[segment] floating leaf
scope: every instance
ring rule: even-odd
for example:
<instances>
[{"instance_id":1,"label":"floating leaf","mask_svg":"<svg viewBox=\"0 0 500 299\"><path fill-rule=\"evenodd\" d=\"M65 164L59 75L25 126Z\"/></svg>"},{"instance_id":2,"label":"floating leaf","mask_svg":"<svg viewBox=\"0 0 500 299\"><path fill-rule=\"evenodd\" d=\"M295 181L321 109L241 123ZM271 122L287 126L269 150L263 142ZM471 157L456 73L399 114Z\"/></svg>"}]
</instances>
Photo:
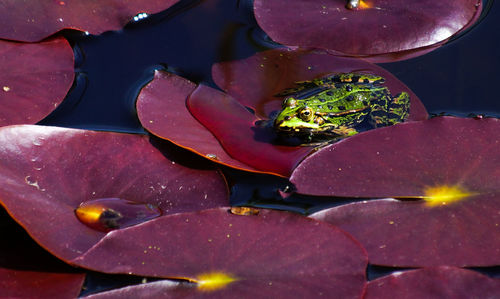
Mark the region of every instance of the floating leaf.
<instances>
[{"instance_id":1,"label":"floating leaf","mask_svg":"<svg viewBox=\"0 0 500 299\"><path fill-rule=\"evenodd\" d=\"M361 296L365 283L366 256L363 249L348 235L331 225L286 212L263 210L257 215L242 216L229 213L227 207L191 213L186 213L166 216L155 219L141 225L116 231L108 235L89 251L72 261L77 265L109 273L129 273L144 276L188 279L192 283L177 284L165 281L110 291L111 294L129 297L133 294L141 296L157 294L179 294L226 298L238 295L245 297L312 297L329 294L341 298L353 298Z\"/></svg>"},{"instance_id":2,"label":"floating leaf","mask_svg":"<svg viewBox=\"0 0 500 299\"><path fill-rule=\"evenodd\" d=\"M204 86L200 86L196 89L195 85L189 81L175 75L162 72L155 72L155 79L142 89L137 101L137 107L139 119L145 128L152 133L193 151L214 161L237 168L253 171L270 172L288 176L296 163L306 155L312 149L305 147L276 146L271 143L275 137L273 130L260 129L256 127L255 122L259 120L244 107L225 94L214 89ZM189 98L189 111L185 100L194 91Z\"/></svg>"},{"instance_id":3,"label":"floating leaf","mask_svg":"<svg viewBox=\"0 0 500 299\"><path fill-rule=\"evenodd\" d=\"M72 84L74 78L73 53L72 48L64 38L57 38L52 40L36 44L27 44L3 41L0 40L0 102L2 106L0 113L0 126L16 124L33 124L41 120L51 112L61 103ZM2 16L3 21L10 13Z\"/></svg>"},{"instance_id":4,"label":"floating leaf","mask_svg":"<svg viewBox=\"0 0 500 299\"><path fill-rule=\"evenodd\" d=\"M190 96L187 101L189 110L193 116L212 132L221 143L222 147L234 158L259 170L278 174L284 176L289 176L296 164L312 151L311 147L276 145L277 136L272 128L261 127L257 125L258 119L243 106L226 94L214 89L204 86L199 86Z\"/></svg>"},{"instance_id":5,"label":"floating leaf","mask_svg":"<svg viewBox=\"0 0 500 299\"><path fill-rule=\"evenodd\" d=\"M403 201L391 199L375 200L349 204L321 211L312 215L314 219L322 220L337 226L353 235L368 251L370 263L380 265L404 267L415 267L444 265L465 266L494 266L500 264L500 213L500 193L472 197L466 200L448 205L435 207L426 205L424 201Z\"/></svg>"},{"instance_id":6,"label":"floating leaf","mask_svg":"<svg viewBox=\"0 0 500 299\"><path fill-rule=\"evenodd\" d=\"M496 298L500 292L500 280L487 277L474 271L452 267L444 266L439 267L426 268L395 273L369 282L366 290L365 299L388 298L449 298L458 299L481 298Z\"/></svg>"},{"instance_id":7,"label":"floating leaf","mask_svg":"<svg viewBox=\"0 0 500 299\"><path fill-rule=\"evenodd\" d=\"M22 41L33 42L39 41L65 28L86 31L96 35L106 31L120 29L136 15L140 13L156 13L166 9L178 2L178 0L156 0L152 1L122 0L103 0L73 1L65 0L43 1L26 1L20 2L16 0L0 0L0 9L3 13L0 22L0 38Z\"/></svg>"},{"instance_id":8,"label":"floating leaf","mask_svg":"<svg viewBox=\"0 0 500 299\"><path fill-rule=\"evenodd\" d=\"M372 0L360 1L363 5L357 10L350 10L345 7L346 0L326 1L316 1L298 0L278 1L254 0L254 10L257 21L262 28L274 41L291 46L309 47L330 49L354 56L360 56L380 62L405 59L424 54L440 46L450 38L473 24L480 14L481 10L481 0L459 0L437 1L429 0L417 1L395 0Z\"/></svg>"},{"instance_id":9,"label":"floating leaf","mask_svg":"<svg viewBox=\"0 0 500 299\"><path fill-rule=\"evenodd\" d=\"M106 234L79 222L74 211L84 202L101 198L119 198L129 201L157 206L164 214L198 210L227 204L227 187L218 172L199 168L205 167L201 161L193 161L193 156L184 157L167 148L157 149L149 141L147 136L26 125L0 128L0 201L6 208L11 216L26 229L35 240L55 255L64 260L70 260L96 244ZM198 165L196 169L184 166L189 160Z\"/></svg>"},{"instance_id":10,"label":"floating leaf","mask_svg":"<svg viewBox=\"0 0 500 299\"><path fill-rule=\"evenodd\" d=\"M500 191L500 156L493 150L500 145L500 121L496 119L469 119L449 117L437 117L427 121L406 123L361 133L324 148L304 160L296 169L290 180L296 185L298 193L322 196L373 197L404 197L421 198L428 197L431 188L446 186L460 187L466 192L483 194Z\"/></svg>"},{"instance_id":11,"label":"floating leaf","mask_svg":"<svg viewBox=\"0 0 500 299\"><path fill-rule=\"evenodd\" d=\"M174 75L157 72L153 81L143 88L137 100L137 108L140 121L147 130L160 137L192 150L215 161L237 168L253 171L267 172L288 176L297 163L310 152L313 148L281 145L272 126L266 125L271 113L281 108L282 99L273 95L287 88L292 87L295 81L307 80L333 72L372 72L386 77L388 87L395 93L406 91L411 96L410 120L427 119L427 113L418 98L400 82L386 71L375 65L353 59L336 57L320 51L292 51L280 49L260 53L246 60L224 63L214 66L213 73L215 81L239 102L223 93L205 86L200 86L195 90L194 84ZM256 116L243 106L255 108ZM187 102L189 112L185 110L185 97Z\"/></svg>"},{"instance_id":12,"label":"floating leaf","mask_svg":"<svg viewBox=\"0 0 500 299\"><path fill-rule=\"evenodd\" d=\"M243 105L255 109L257 117L268 118L271 112L281 109L282 97L274 96L288 88L294 87L294 82L308 80L324 76L331 73L352 72L370 73L382 76L386 79L386 85L394 96L403 91L409 93L411 101L409 120L426 120L428 116L424 106L415 94L399 80L386 70L374 64L369 63L364 60L335 56L323 51L279 49L274 49L258 53L251 57L242 60L218 63L213 66L212 73L215 83Z\"/></svg>"},{"instance_id":13,"label":"floating leaf","mask_svg":"<svg viewBox=\"0 0 500 299\"><path fill-rule=\"evenodd\" d=\"M500 264L500 213L500 158L495 150L500 143L500 121L496 119L464 119L449 117L439 117L427 121L404 124L360 134L323 149L305 160L296 169L291 179L300 193L328 196L389 197L410 198L415 200L377 200L354 203L319 212L311 216L336 225L350 233L362 243L369 253L370 262L375 264L407 267L418 266L454 265L459 266L491 266Z\"/></svg>"}]
</instances>

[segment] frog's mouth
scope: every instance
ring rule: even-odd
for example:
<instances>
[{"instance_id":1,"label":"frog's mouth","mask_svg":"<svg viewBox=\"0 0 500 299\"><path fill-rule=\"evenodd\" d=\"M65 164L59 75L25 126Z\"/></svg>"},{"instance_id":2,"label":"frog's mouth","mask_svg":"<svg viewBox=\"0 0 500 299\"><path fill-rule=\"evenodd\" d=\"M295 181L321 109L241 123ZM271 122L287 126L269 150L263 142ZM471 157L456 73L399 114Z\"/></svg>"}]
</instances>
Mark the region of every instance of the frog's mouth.
<instances>
[{"instance_id":1,"label":"frog's mouth","mask_svg":"<svg viewBox=\"0 0 500 299\"><path fill-rule=\"evenodd\" d=\"M275 124L275 128L277 132L282 134L297 135L297 136L301 135L305 135L309 136L314 135L332 135L327 132L329 131L328 130L332 128L332 126L325 126L321 127L317 126L285 126L281 123L279 124Z\"/></svg>"}]
</instances>

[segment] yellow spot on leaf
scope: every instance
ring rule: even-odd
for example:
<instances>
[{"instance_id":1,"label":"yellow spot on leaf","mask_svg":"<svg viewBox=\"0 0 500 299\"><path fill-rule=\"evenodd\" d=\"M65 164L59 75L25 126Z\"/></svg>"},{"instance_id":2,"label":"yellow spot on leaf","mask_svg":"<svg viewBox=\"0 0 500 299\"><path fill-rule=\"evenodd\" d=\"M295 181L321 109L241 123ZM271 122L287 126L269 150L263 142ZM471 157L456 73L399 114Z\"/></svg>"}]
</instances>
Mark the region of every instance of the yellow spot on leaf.
<instances>
[{"instance_id":1,"label":"yellow spot on leaf","mask_svg":"<svg viewBox=\"0 0 500 299\"><path fill-rule=\"evenodd\" d=\"M466 198L470 196L475 195L475 193L470 192L458 186L447 186L445 185L443 186L430 187L425 189L425 194L423 198L428 206L437 206L446 205Z\"/></svg>"},{"instance_id":2,"label":"yellow spot on leaf","mask_svg":"<svg viewBox=\"0 0 500 299\"><path fill-rule=\"evenodd\" d=\"M3 91L7 92L10 91L10 87L6 86L3 86Z\"/></svg>"},{"instance_id":3,"label":"yellow spot on leaf","mask_svg":"<svg viewBox=\"0 0 500 299\"><path fill-rule=\"evenodd\" d=\"M198 288L202 291L212 291L222 289L230 283L237 280L236 278L227 274L219 272L208 273L202 274L198 276L196 281L198 284Z\"/></svg>"}]
</instances>

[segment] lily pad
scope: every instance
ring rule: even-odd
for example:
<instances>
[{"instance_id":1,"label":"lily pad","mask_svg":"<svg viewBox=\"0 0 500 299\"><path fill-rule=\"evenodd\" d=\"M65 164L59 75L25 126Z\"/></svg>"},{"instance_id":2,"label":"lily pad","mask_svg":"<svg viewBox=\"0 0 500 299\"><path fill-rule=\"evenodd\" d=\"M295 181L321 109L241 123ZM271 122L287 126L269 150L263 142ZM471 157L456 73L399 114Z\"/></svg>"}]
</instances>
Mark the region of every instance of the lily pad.
<instances>
[{"instance_id":1,"label":"lily pad","mask_svg":"<svg viewBox=\"0 0 500 299\"><path fill-rule=\"evenodd\" d=\"M85 273L78 273L75 269L60 261L38 246L13 220L8 217L7 213L0 206L0 226L2 233L2 246L0 246L0 293L2 298L72 298L78 296L85 278Z\"/></svg>"},{"instance_id":2,"label":"lily pad","mask_svg":"<svg viewBox=\"0 0 500 299\"><path fill-rule=\"evenodd\" d=\"M290 181L295 184L298 193L322 196L370 197L409 197L416 198L423 197L433 187L457 185L470 192L484 194L500 191L500 157L495 150L500 144L500 120L492 118L480 119L472 119L449 117L437 117L426 121L405 123L361 133L324 148L304 160L295 170Z\"/></svg>"},{"instance_id":3,"label":"lily pad","mask_svg":"<svg viewBox=\"0 0 500 299\"><path fill-rule=\"evenodd\" d=\"M305 147L281 146L273 145L271 141L275 138L274 131L264 128L258 128L255 124L259 119L228 95L214 89L201 85L197 87L191 82L175 75L156 71L154 80L141 90L137 100L137 109L139 118L144 127L153 134L171 141L176 144L191 150L216 162L237 168L251 171L268 172L285 176L290 175L293 168L312 148Z\"/></svg>"},{"instance_id":4,"label":"lily pad","mask_svg":"<svg viewBox=\"0 0 500 299\"><path fill-rule=\"evenodd\" d=\"M500 241L498 237L500 233L500 193L495 194L478 196L458 202L441 206L431 207L423 201L403 201L392 199L365 201L328 209L311 215L315 219L322 220L337 226L353 235L368 251L370 263L378 265L401 267L415 267L449 265L464 267L469 266L495 266L500 264Z\"/></svg>"},{"instance_id":5,"label":"lily pad","mask_svg":"<svg viewBox=\"0 0 500 299\"><path fill-rule=\"evenodd\" d=\"M395 0L361 0L360 10L347 10L345 0L323 1L292 0L288 1L277 1L255 0L254 5L254 12L258 23L269 36L275 41L286 45L329 49L341 52L352 56L361 56L369 59L373 58L378 62L399 60L417 56L428 52L444 43L450 38L473 24L480 14L481 10L481 0L458 0L439 1L429 0L417 1Z\"/></svg>"},{"instance_id":6,"label":"lily pad","mask_svg":"<svg viewBox=\"0 0 500 299\"><path fill-rule=\"evenodd\" d=\"M257 124L259 120L243 106L226 94L211 88L200 85L188 98L188 108L192 114L214 134L221 143L222 147L233 157L261 171L273 173L288 177L293 169L313 148L307 147L280 145L274 144L277 137L272 128L262 127Z\"/></svg>"},{"instance_id":7,"label":"lily pad","mask_svg":"<svg viewBox=\"0 0 500 299\"><path fill-rule=\"evenodd\" d=\"M500 264L500 213L500 158L495 150L500 143L500 119L464 119L449 117L439 117L427 121L404 124L360 134L323 149L303 161L296 169L291 178L299 193L327 196L372 197L395 197L408 200L385 199L359 202L322 211L311 216L336 225L350 233L362 243L369 253L370 262L374 264L406 267L443 265L468 266L490 266Z\"/></svg>"},{"instance_id":8,"label":"lily pad","mask_svg":"<svg viewBox=\"0 0 500 299\"><path fill-rule=\"evenodd\" d=\"M0 126L16 124L34 124L41 120L56 108L62 101L73 83L74 75L74 61L72 48L64 38L58 38L36 44L28 44L0 41L0 102L2 106L0 113Z\"/></svg>"},{"instance_id":9,"label":"lily pad","mask_svg":"<svg viewBox=\"0 0 500 299\"><path fill-rule=\"evenodd\" d=\"M366 257L363 249L347 234L331 225L292 213L263 210L256 214L245 216L229 214L227 207L191 213L184 213L157 218L143 224L110 233L88 252L73 260L73 264L108 273L125 273L154 277L187 279L192 282L174 286L173 294L181 294L223 298L266 296L270 297L314 297L327 294L342 298L357 298L362 295L365 284ZM157 282L115 291L122 295L139 294L145 296L172 289L172 282Z\"/></svg>"},{"instance_id":10,"label":"lily pad","mask_svg":"<svg viewBox=\"0 0 500 299\"><path fill-rule=\"evenodd\" d=\"M165 214L194 211L228 204L227 188L221 176L213 170L200 168L205 166L197 160L198 169L185 166L183 161L193 161L193 156L183 157L175 151L164 147L161 151L152 145L147 136L50 127L25 125L0 128L0 202L14 219L42 246L58 257L64 260L71 260L96 244L106 233L89 227L76 218L75 211L82 203L101 198L118 198L132 202L155 205Z\"/></svg>"},{"instance_id":11,"label":"lily pad","mask_svg":"<svg viewBox=\"0 0 500 299\"><path fill-rule=\"evenodd\" d=\"M20 41L33 42L39 41L63 29L75 29L85 31L94 34L99 34L105 31L120 29L138 13L156 13L166 9L178 2L178 0L156 0L152 1L122 0L98 0L76 1L63 0L47 1L26 1L20 2L16 0L0 0L0 9L3 13L0 22L0 38Z\"/></svg>"},{"instance_id":12,"label":"lily pad","mask_svg":"<svg viewBox=\"0 0 500 299\"><path fill-rule=\"evenodd\" d=\"M212 75L215 83L243 105L255 109L257 117L268 118L272 112L281 109L282 97L273 96L288 88L294 87L294 82L309 80L327 75L332 73L353 72L369 73L379 75L386 79L386 85L394 96L403 91L410 95L411 104L409 120L420 120L427 119L428 115L422 103L411 90L389 72L378 66L360 59L334 56L325 51L315 50L294 50L283 48L260 52L246 59L215 64L212 69Z\"/></svg>"},{"instance_id":13,"label":"lily pad","mask_svg":"<svg viewBox=\"0 0 500 299\"><path fill-rule=\"evenodd\" d=\"M417 299L422 298L436 299L447 298L459 299L480 298L496 298L500 292L500 280L492 278L478 273L474 271L452 267L444 266L439 267L427 268L396 273L369 282L366 291L365 298L369 299L382 298L413 298Z\"/></svg>"}]
</instances>

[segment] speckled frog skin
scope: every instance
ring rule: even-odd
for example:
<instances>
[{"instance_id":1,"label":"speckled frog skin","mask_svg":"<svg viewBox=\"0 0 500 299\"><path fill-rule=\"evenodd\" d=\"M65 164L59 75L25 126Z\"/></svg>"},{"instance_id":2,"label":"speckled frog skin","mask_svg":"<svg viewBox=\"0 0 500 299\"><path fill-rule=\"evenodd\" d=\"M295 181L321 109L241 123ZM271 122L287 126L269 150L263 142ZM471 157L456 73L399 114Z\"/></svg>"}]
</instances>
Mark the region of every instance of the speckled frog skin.
<instances>
[{"instance_id":1,"label":"speckled frog skin","mask_svg":"<svg viewBox=\"0 0 500 299\"><path fill-rule=\"evenodd\" d=\"M403 92L393 97L387 87L383 86L384 78L379 76L359 73L338 73L309 81L296 82L297 87L285 90L276 96L286 96L283 102L281 111L275 119L274 128L280 134L290 136L299 137L306 142L317 140L331 139L349 136L357 133L356 126L367 118L374 127L388 126L405 121L409 113L410 101L408 93Z\"/></svg>"}]
</instances>

